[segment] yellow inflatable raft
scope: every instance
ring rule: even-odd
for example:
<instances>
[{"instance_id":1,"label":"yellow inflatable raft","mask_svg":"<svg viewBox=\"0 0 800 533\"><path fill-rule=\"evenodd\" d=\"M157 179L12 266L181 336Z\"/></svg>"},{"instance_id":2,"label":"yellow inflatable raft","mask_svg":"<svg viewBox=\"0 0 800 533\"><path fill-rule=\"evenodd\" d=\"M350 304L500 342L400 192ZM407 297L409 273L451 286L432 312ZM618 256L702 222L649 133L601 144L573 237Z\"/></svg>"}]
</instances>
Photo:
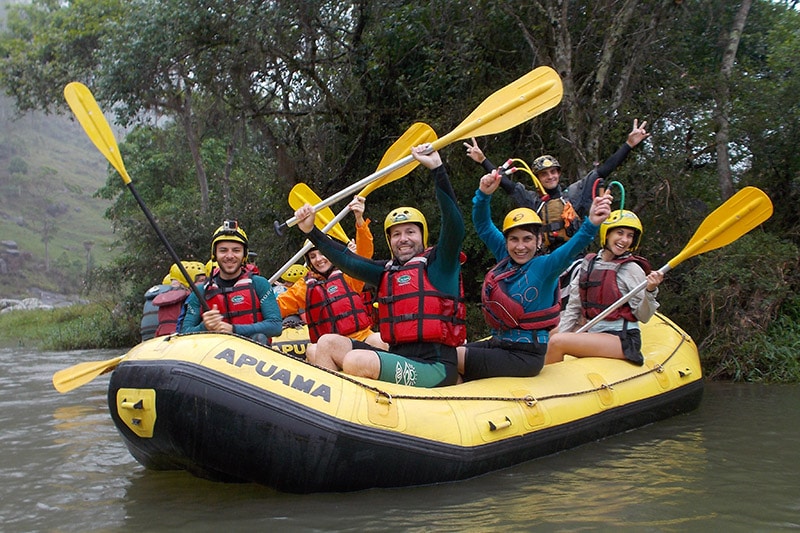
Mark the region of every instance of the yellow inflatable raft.
<instances>
[{"instance_id":1,"label":"yellow inflatable raft","mask_svg":"<svg viewBox=\"0 0 800 533\"><path fill-rule=\"evenodd\" d=\"M494 378L434 389L421 389L347 376L315 367L298 358L233 335L208 333L156 338L132 348L110 377L108 399L112 417L133 456L146 467L156 469L184 469L202 477L222 481L253 482L290 492L349 491L378 487L397 487L463 480L696 409L702 396L703 382L697 348L692 339L666 317L657 314L642 330L645 364L642 368L624 361L594 358L573 359L547 367L535 378Z\"/></svg>"}]
</instances>

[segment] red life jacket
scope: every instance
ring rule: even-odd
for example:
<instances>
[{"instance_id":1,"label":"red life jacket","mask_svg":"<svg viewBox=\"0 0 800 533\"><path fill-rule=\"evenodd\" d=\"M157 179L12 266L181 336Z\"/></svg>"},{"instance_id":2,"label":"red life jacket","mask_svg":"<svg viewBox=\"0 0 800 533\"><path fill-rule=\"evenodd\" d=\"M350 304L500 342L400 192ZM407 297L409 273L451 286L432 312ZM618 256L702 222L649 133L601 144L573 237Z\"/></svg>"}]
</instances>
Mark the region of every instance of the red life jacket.
<instances>
[{"instance_id":1,"label":"red life jacket","mask_svg":"<svg viewBox=\"0 0 800 533\"><path fill-rule=\"evenodd\" d=\"M369 286L365 285L361 293L362 300L370 315L371 322L372 322L370 327L377 327L379 323L378 308L378 303L376 295L377 288L373 286Z\"/></svg>"},{"instance_id":2,"label":"red life jacket","mask_svg":"<svg viewBox=\"0 0 800 533\"><path fill-rule=\"evenodd\" d=\"M205 286L204 296L210 308L216 305L226 322L233 324L252 324L263 320L261 312L260 300L253 285L249 272L244 271L232 287L220 288L215 281L218 277L213 277Z\"/></svg>"},{"instance_id":3,"label":"red life jacket","mask_svg":"<svg viewBox=\"0 0 800 533\"><path fill-rule=\"evenodd\" d=\"M381 338L391 345L416 342L433 342L455 347L461 345L466 339L466 307L463 300L463 284L459 278L460 294L457 298L437 290L431 283L427 274L427 262L431 252L430 248L421 255L413 258L403 265L387 264L378 289L379 313L379 323Z\"/></svg>"},{"instance_id":4,"label":"red life jacket","mask_svg":"<svg viewBox=\"0 0 800 533\"><path fill-rule=\"evenodd\" d=\"M550 330L559 324L561 307L558 297L558 288L553 298L554 305L542 310L525 312L523 305L506 292L506 284L501 282L515 274L520 270L517 266L504 271L505 266L510 262L510 257L506 257L497 264L485 277L482 290L482 310L486 321L491 328L498 330L520 329L525 330Z\"/></svg>"},{"instance_id":5,"label":"red life jacket","mask_svg":"<svg viewBox=\"0 0 800 533\"><path fill-rule=\"evenodd\" d=\"M580 271L579 288L583 315L588 319L593 318L623 296L618 286L617 279L617 274L622 265L632 262L639 264L647 275L652 271L651 266L645 258L631 254L608 261L595 262L596 253L586 255ZM613 321L621 318L633 322L637 321L629 304L625 303L607 316L605 320Z\"/></svg>"},{"instance_id":6,"label":"red life jacket","mask_svg":"<svg viewBox=\"0 0 800 533\"><path fill-rule=\"evenodd\" d=\"M364 302L360 293L352 290L346 282L343 273L337 269L333 269L326 280L314 279L310 277L306 282L307 286L306 297L306 313L310 342L315 343L324 333L335 333L346 336L371 327L372 323L371 312Z\"/></svg>"},{"instance_id":7,"label":"red life jacket","mask_svg":"<svg viewBox=\"0 0 800 533\"><path fill-rule=\"evenodd\" d=\"M177 328L177 322L183 303L191 292L181 287L182 288L168 290L156 296L153 300L153 304L158 307L158 325L155 333L155 337L169 335L175 333Z\"/></svg>"}]
</instances>

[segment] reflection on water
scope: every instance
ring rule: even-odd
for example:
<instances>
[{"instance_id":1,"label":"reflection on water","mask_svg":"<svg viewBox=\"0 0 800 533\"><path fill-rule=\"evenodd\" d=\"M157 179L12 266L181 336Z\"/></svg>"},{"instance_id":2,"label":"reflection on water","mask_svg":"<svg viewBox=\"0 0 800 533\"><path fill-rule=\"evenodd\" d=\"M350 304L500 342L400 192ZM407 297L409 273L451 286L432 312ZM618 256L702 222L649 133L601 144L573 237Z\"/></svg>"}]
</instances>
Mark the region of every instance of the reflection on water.
<instances>
[{"instance_id":1,"label":"reflection on water","mask_svg":"<svg viewBox=\"0 0 800 533\"><path fill-rule=\"evenodd\" d=\"M255 485L211 483L182 472L146 472L128 453L109 417L105 398L108 375L64 395L56 393L50 381L53 372L79 362L106 359L119 354L109 351L46 353L0 350L0 477L0 522L4 531L199 531L280 529L284 531L341 530L478 531L625 529L640 531L700 531L723 528L734 532L800 527L800 493L798 489L800 430L800 387L709 384L699 410L601 441L465 482L436 486L342 494L288 495Z\"/></svg>"}]
</instances>

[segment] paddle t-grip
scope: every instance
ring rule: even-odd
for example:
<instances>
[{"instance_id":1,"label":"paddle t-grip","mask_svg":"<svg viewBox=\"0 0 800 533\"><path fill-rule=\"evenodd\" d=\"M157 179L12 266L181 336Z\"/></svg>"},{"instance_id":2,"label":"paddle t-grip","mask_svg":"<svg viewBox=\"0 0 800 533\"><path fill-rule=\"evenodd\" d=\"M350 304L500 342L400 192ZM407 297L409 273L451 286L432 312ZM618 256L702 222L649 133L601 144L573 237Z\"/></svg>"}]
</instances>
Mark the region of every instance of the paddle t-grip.
<instances>
[{"instance_id":1,"label":"paddle t-grip","mask_svg":"<svg viewBox=\"0 0 800 533\"><path fill-rule=\"evenodd\" d=\"M279 236L283 236L283 232L286 227L287 227L285 223L281 223L275 219L274 224L274 229L277 235Z\"/></svg>"}]
</instances>

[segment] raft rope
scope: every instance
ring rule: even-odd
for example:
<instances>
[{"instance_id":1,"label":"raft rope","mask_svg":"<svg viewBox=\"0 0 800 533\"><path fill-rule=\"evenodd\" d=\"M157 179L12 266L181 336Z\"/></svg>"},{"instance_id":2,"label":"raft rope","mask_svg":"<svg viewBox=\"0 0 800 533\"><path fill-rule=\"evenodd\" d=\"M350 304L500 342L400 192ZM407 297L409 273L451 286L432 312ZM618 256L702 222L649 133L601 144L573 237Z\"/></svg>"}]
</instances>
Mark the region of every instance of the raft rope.
<instances>
[{"instance_id":1,"label":"raft rope","mask_svg":"<svg viewBox=\"0 0 800 533\"><path fill-rule=\"evenodd\" d=\"M355 380L350 380L377 394L376 403L378 403L383 396L390 405L393 399L420 400L474 401L498 401L521 402L530 407L541 401L579 396L593 393L608 389L613 390L615 386L654 373L660 373L664 371L664 366L678 351L683 344L688 340L688 336L681 334L681 341L674 350L662 363L656 364L653 368L611 383L584 390L555 394L539 397L528 395L521 397L515 396L446 396L394 395L390 394L377 388L359 382Z\"/></svg>"},{"instance_id":2,"label":"raft rope","mask_svg":"<svg viewBox=\"0 0 800 533\"><path fill-rule=\"evenodd\" d=\"M537 397L529 395L521 396L441 396L406 394L392 394L373 385L369 385L343 373L313 364L292 354L286 354L276 349L258 344L281 355L292 358L329 373L376 394L376 404L382 400L389 404L398 399L408 400L437 401L502 401L523 403L529 407L533 407L536 403L548 400L572 397L595 393L604 390L613 390L615 386L634 380L653 373L664 373L664 366L679 350L685 342L689 341L689 337L684 333L678 330L675 325L659 317L664 325L668 326L681 335L681 340L670 355L662 362L657 364L652 368L608 384L603 384L599 386L583 390ZM227 334L254 342L252 339L231 333ZM180 334L186 335L203 334L198 333Z\"/></svg>"},{"instance_id":3,"label":"raft rope","mask_svg":"<svg viewBox=\"0 0 800 533\"><path fill-rule=\"evenodd\" d=\"M681 346L690 339L685 333L681 332L671 323L662 318L662 323L670 327L681 335L681 340L675 348L664 361L656 365L652 368L608 384L603 384L599 386L579 391L555 394L539 397L529 395L521 396L439 396L408 394L391 394L375 386L367 384L340 372L307 363L344 379L376 394L376 404L383 400L389 404L398 399L410 400L461 401L503 401L523 403L530 407L541 401L579 396L593 393L607 389L612 390L617 385L640 378L653 373L664 373L664 365L678 352Z\"/></svg>"}]
</instances>

